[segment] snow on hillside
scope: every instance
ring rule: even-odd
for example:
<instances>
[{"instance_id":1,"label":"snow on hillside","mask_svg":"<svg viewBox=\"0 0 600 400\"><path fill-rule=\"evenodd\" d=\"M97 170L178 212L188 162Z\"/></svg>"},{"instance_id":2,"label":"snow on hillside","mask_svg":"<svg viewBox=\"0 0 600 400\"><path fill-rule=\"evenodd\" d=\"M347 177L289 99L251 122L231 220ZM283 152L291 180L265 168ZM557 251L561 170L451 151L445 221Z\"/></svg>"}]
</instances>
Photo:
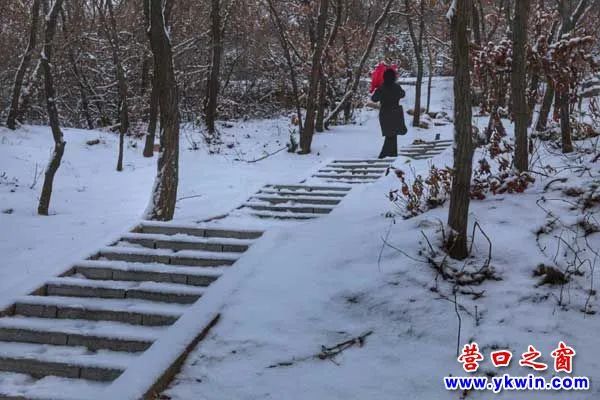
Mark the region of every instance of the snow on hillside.
<instances>
[{"instance_id":1,"label":"snow on hillside","mask_svg":"<svg viewBox=\"0 0 600 400\"><path fill-rule=\"evenodd\" d=\"M35 288L44 280L63 270L69 265L108 243L138 221L147 205L156 171L156 158L148 159L142 157L143 140L128 140L126 148L123 173L115 172L118 137L113 133L63 128L67 145L63 162L56 176L49 217L45 218L35 214L45 168L53 146L50 128L41 126L26 126L15 132L0 127L0 251L3 256L0 272L0 304L8 304L11 299ZM283 151L261 161L248 163L280 149L289 141L290 118L243 121L228 123L221 127L224 142L218 154L211 154L199 133L189 128L182 131L181 143L179 199L175 217L177 221L192 222L221 215L237 207L265 183L298 182L306 177L322 163L334 157L376 157L382 143L375 110L356 115L357 125L337 127L315 137L313 154L301 157ZM414 138L433 139L432 131L411 133L403 139L406 143ZM440 96L434 106L441 108L450 104L450 98ZM442 78L438 84L445 89L451 81ZM89 146L85 142L100 139L99 144ZM414 88L409 86L407 90L409 97Z\"/></svg>"}]
</instances>

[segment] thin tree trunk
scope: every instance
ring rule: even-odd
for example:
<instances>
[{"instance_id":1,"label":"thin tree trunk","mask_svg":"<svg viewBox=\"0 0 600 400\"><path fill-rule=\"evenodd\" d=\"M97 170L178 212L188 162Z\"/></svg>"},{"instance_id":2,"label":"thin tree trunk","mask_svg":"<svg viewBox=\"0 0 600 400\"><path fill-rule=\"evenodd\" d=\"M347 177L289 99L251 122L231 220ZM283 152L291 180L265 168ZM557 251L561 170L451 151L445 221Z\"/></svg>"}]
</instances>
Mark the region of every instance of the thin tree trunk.
<instances>
[{"instance_id":1,"label":"thin tree trunk","mask_svg":"<svg viewBox=\"0 0 600 400\"><path fill-rule=\"evenodd\" d=\"M317 106L316 120L315 127L316 132L324 132L324 122L326 103L327 105L326 96L327 91L326 82L326 77L323 70L323 67L321 67L321 72L319 82L319 86Z\"/></svg>"},{"instance_id":2,"label":"thin tree trunk","mask_svg":"<svg viewBox=\"0 0 600 400\"><path fill-rule=\"evenodd\" d=\"M119 111L120 124L119 127L119 150L116 171L123 171L124 137L129 128L128 107L128 88L124 70L119 53L120 47L117 27L114 15L112 0L106 0L106 4L109 14L109 24L105 21L103 21L106 28L107 35L111 44L113 63L115 64L117 85L118 85L119 99L120 106ZM100 12L101 17L104 19L104 13Z\"/></svg>"},{"instance_id":3,"label":"thin tree trunk","mask_svg":"<svg viewBox=\"0 0 600 400\"><path fill-rule=\"evenodd\" d=\"M12 130L16 129L16 122L18 114L20 95L21 97L21 90L25 74L29 66L34 51L36 46L38 23L39 18L40 0L34 0L31 7L31 19L29 39L27 47L23 56L15 77L13 86L10 109L8 115L6 124L8 128Z\"/></svg>"},{"instance_id":4,"label":"thin tree trunk","mask_svg":"<svg viewBox=\"0 0 600 400\"><path fill-rule=\"evenodd\" d=\"M173 66L171 42L167 33L166 20L163 10L162 0L144 0L145 11L149 27L148 32L155 63L157 79L152 81L158 85L158 91L160 114L160 151L157 163L157 173L150 202L145 214L146 219L157 220L172 220L175 210L178 182L179 140L180 118L178 106L178 90ZM168 0L164 10L170 10L172 0Z\"/></svg>"},{"instance_id":5,"label":"thin tree trunk","mask_svg":"<svg viewBox=\"0 0 600 400\"><path fill-rule=\"evenodd\" d=\"M468 255L467 240L468 213L470 201L470 188L472 172L472 160L473 154L472 129L471 88L469 53L469 14L472 9L471 0L456 0L456 8L452 20L452 26L454 61L454 112L455 128L454 173L450 201L448 223L450 230L447 246L449 255L455 259L465 259Z\"/></svg>"},{"instance_id":6,"label":"thin tree trunk","mask_svg":"<svg viewBox=\"0 0 600 400\"><path fill-rule=\"evenodd\" d=\"M571 129L570 119L569 100L569 95L568 91L564 93L557 94L557 100L559 112L560 120L561 131L562 145L562 153L570 153L574 151L572 142Z\"/></svg>"},{"instance_id":7,"label":"thin tree trunk","mask_svg":"<svg viewBox=\"0 0 600 400\"><path fill-rule=\"evenodd\" d=\"M417 38L412 21L411 9L409 0L405 0L405 10L409 33L417 61L417 72L415 90L415 100L412 126L416 127L420 127L421 107L421 100L422 84L424 72L423 47L423 36L425 28L424 23L424 0L420 0L419 19L419 33Z\"/></svg>"},{"instance_id":8,"label":"thin tree trunk","mask_svg":"<svg viewBox=\"0 0 600 400\"><path fill-rule=\"evenodd\" d=\"M388 0L382 13L375 22L372 32L364 52L358 65L352 73L350 77L351 83L340 101L334 109L325 120L325 127L328 127L331 121L335 119L340 111L343 110L346 112L346 107L348 107L349 103L359 86L363 70L367 60L369 57L380 27L388 15L391 7L395 0Z\"/></svg>"},{"instance_id":9,"label":"thin tree trunk","mask_svg":"<svg viewBox=\"0 0 600 400\"><path fill-rule=\"evenodd\" d=\"M72 70L78 84L81 100L81 109L89 130L94 128L93 122L89 108L89 100L87 94L87 89L84 83L85 79L83 77L78 65L73 49L73 45L70 41L71 35L68 29L68 25L67 16L64 10L61 10L62 26L64 36L69 42L67 45L67 53Z\"/></svg>"},{"instance_id":10,"label":"thin tree trunk","mask_svg":"<svg viewBox=\"0 0 600 400\"><path fill-rule=\"evenodd\" d=\"M547 129L547 124L549 115L554 101L555 91L552 82L548 79L546 86L546 90L543 99L538 116L538 119L536 125L536 131L543 131Z\"/></svg>"},{"instance_id":11,"label":"thin tree trunk","mask_svg":"<svg viewBox=\"0 0 600 400\"><path fill-rule=\"evenodd\" d=\"M526 84L527 80L526 59L527 31L529 8L530 10L530 0L520 0L516 2L513 23L513 55L511 79L511 87L512 107L515 123L515 155L514 162L516 170L522 172L529 170L528 157L528 123L529 117Z\"/></svg>"},{"instance_id":12,"label":"thin tree trunk","mask_svg":"<svg viewBox=\"0 0 600 400\"><path fill-rule=\"evenodd\" d=\"M429 68L428 77L427 91L426 108L426 112L429 113L430 111L431 99L432 83L432 79L434 72L434 59L433 54L431 48L431 43L427 40L428 60L428 70Z\"/></svg>"},{"instance_id":13,"label":"thin tree trunk","mask_svg":"<svg viewBox=\"0 0 600 400\"><path fill-rule=\"evenodd\" d=\"M43 73L42 61L40 57L37 63L30 76L27 84L22 90L21 97L19 102L17 115L16 119L19 121L25 120L25 114L29 108L31 101L31 97L35 87L35 85L41 73Z\"/></svg>"},{"instance_id":14,"label":"thin tree trunk","mask_svg":"<svg viewBox=\"0 0 600 400\"><path fill-rule=\"evenodd\" d=\"M223 48L221 23L220 4L221 0L211 0L211 12L210 16L211 22L211 63L209 79L207 86L207 100L205 112L205 122L209 134L214 136L216 132L215 124L217 113L219 86L221 59Z\"/></svg>"},{"instance_id":15,"label":"thin tree trunk","mask_svg":"<svg viewBox=\"0 0 600 400\"><path fill-rule=\"evenodd\" d=\"M157 127L157 123L159 107L158 86L158 82L156 82L157 76L157 68L155 64L154 67L152 81L152 85L150 95L149 120L145 139L145 143L143 153L143 157L153 157L154 151L155 136Z\"/></svg>"},{"instance_id":16,"label":"thin tree trunk","mask_svg":"<svg viewBox=\"0 0 600 400\"><path fill-rule=\"evenodd\" d=\"M63 137L59 122L59 118L55 100L56 96L53 79L51 59L53 48L53 42L56 29L57 18L59 11L62 6L63 0L55 0L51 7L48 6L47 0L44 0L44 11L48 13L45 18L44 41L43 51L41 61L45 79L45 92L48 117L54 141L54 149L48 165L45 171L44 180L38 206L38 215L48 215L54 179L56 173L60 165L66 144Z\"/></svg>"},{"instance_id":17,"label":"thin tree trunk","mask_svg":"<svg viewBox=\"0 0 600 400\"><path fill-rule=\"evenodd\" d=\"M303 129L302 116L299 91L298 87L295 67L293 63L288 40L285 35L286 32L274 6L273 0L267 0L269 6L271 19L277 29L279 39L289 70L289 74L293 92L295 103L299 127L299 134L302 135Z\"/></svg>"},{"instance_id":18,"label":"thin tree trunk","mask_svg":"<svg viewBox=\"0 0 600 400\"><path fill-rule=\"evenodd\" d=\"M315 131L315 118L318 86L321 73L321 66L322 56L325 45L325 32L327 17L329 0L320 0L316 31L315 44L312 55L311 66L311 70L309 82L309 87L307 95L304 129L300 137L300 154L309 154L311 150L312 139Z\"/></svg>"},{"instance_id":19,"label":"thin tree trunk","mask_svg":"<svg viewBox=\"0 0 600 400\"><path fill-rule=\"evenodd\" d=\"M324 54L319 85L319 96L316 123L316 132L323 132L325 128L324 124L325 112L327 105L327 77L324 68L331 60L329 54L331 47L336 39L338 31L342 21L343 4L342 0L336 0L336 18L332 29L329 36L324 50Z\"/></svg>"}]
</instances>

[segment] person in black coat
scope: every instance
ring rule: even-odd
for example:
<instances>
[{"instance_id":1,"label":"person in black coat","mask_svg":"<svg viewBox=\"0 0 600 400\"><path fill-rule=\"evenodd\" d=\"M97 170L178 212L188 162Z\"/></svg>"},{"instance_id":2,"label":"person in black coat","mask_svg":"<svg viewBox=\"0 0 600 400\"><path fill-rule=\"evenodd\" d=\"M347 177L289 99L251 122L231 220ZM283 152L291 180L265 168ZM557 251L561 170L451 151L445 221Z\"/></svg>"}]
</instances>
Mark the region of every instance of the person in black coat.
<instances>
[{"instance_id":1,"label":"person in black coat","mask_svg":"<svg viewBox=\"0 0 600 400\"><path fill-rule=\"evenodd\" d=\"M384 72L384 82L374 93L371 98L373 102L380 102L379 120L383 136L385 137L384 144L380 154L378 158L393 157L397 157L397 135L403 135L407 133L407 129L404 120L404 114L402 106L398 102L405 97L405 92L396 81L397 78L396 73L391 67Z\"/></svg>"}]
</instances>

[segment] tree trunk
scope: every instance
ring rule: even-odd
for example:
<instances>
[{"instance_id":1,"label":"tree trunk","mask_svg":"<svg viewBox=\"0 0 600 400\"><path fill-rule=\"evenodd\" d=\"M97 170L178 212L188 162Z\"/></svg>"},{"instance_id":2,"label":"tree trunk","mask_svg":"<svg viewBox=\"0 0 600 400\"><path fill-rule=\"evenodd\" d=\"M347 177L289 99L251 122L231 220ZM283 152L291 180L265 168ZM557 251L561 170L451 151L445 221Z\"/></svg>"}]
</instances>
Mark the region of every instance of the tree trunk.
<instances>
[{"instance_id":1,"label":"tree trunk","mask_svg":"<svg viewBox=\"0 0 600 400\"><path fill-rule=\"evenodd\" d=\"M558 107L560 114L560 122L562 142L562 153L570 153L574 151L571 134L570 114L569 105L569 95L568 91L566 92L557 94L557 99Z\"/></svg>"},{"instance_id":2,"label":"tree trunk","mask_svg":"<svg viewBox=\"0 0 600 400\"><path fill-rule=\"evenodd\" d=\"M119 99L120 108L119 109L119 117L120 121L119 130L119 148L117 165L116 170L121 172L123 169L124 137L127 132L129 127L128 110L128 88L124 69L119 54L120 47L117 27L113 7L112 0L106 0L106 4L109 14L110 24L104 23L109 41L111 45L113 62L115 64L117 85L118 85ZM104 20L102 11L100 14Z\"/></svg>"},{"instance_id":3,"label":"tree trunk","mask_svg":"<svg viewBox=\"0 0 600 400\"><path fill-rule=\"evenodd\" d=\"M62 6L63 0L56 0L49 8L47 0L44 0L44 11L48 13L45 18L44 41L43 51L41 61L45 79L45 93L48 117L55 145L51 158L45 172L44 180L38 206L38 215L48 215L53 185L53 181L56 173L60 165L66 144L60 126L58 113L55 100L56 96L53 79L51 59L53 48L53 42L56 29L57 18L59 11Z\"/></svg>"},{"instance_id":4,"label":"tree trunk","mask_svg":"<svg viewBox=\"0 0 600 400\"><path fill-rule=\"evenodd\" d=\"M470 188L472 172L472 159L473 155L472 132L471 85L470 75L469 38L468 30L470 18L469 14L472 9L470 0L456 0L456 7L455 14L452 18L452 26L454 61L454 103L455 137L454 164L453 169L454 173L450 201L448 223L450 230L447 246L449 255L455 259L465 259L468 255L467 240L468 213L470 201Z\"/></svg>"},{"instance_id":5,"label":"tree trunk","mask_svg":"<svg viewBox=\"0 0 600 400\"><path fill-rule=\"evenodd\" d=\"M157 90L159 99L160 117L160 151L157 163L157 173L150 202L144 218L162 221L172 220L175 210L178 182L179 138L180 118L178 106L178 90L174 72L171 43L167 32L166 21L162 5L162 0L144 0L145 12L149 26L148 33L156 68L155 73L158 77L152 81L158 85ZM164 10L170 10L170 0Z\"/></svg>"},{"instance_id":6,"label":"tree trunk","mask_svg":"<svg viewBox=\"0 0 600 400\"><path fill-rule=\"evenodd\" d=\"M16 119L19 121L23 121L25 118L25 114L29 108L31 101L31 97L35 87L35 85L41 73L43 73L42 61L41 57L36 64L36 66L33 70L29 78L29 81L26 86L22 90L21 97L19 102L17 115Z\"/></svg>"},{"instance_id":7,"label":"tree trunk","mask_svg":"<svg viewBox=\"0 0 600 400\"><path fill-rule=\"evenodd\" d=\"M549 115L554 101L555 91L552 82L548 79L546 86L546 90L543 99L538 118L536 125L536 131L543 131L547 129L547 124Z\"/></svg>"},{"instance_id":8,"label":"tree trunk","mask_svg":"<svg viewBox=\"0 0 600 400\"><path fill-rule=\"evenodd\" d=\"M16 122L18 114L19 102L21 94L21 90L25 74L29 66L36 44L39 15L40 4L40 0L34 0L31 7L31 21L29 39L27 47L15 76L12 93L11 102L6 124L8 128L12 130L16 129Z\"/></svg>"},{"instance_id":9,"label":"tree trunk","mask_svg":"<svg viewBox=\"0 0 600 400\"><path fill-rule=\"evenodd\" d=\"M325 109L327 104L326 97L327 91L326 78L322 67L319 82L319 91L317 104L317 108L315 128L316 132L324 132L324 127Z\"/></svg>"},{"instance_id":10,"label":"tree trunk","mask_svg":"<svg viewBox=\"0 0 600 400\"><path fill-rule=\"evenodd\" d=\"M300 136L300 154L309 154L311 150L312 139L315 131L315 118L318 86L321 74L321 64L322 56L325 45L325 31L327 19L328 7L328 0L320 0L319 11L315 36L315 43L312 55L311 66L311 71L309 81L309 87L307 95L305 120L303 132Z\"/></svg>"},{"instance_id":11,"label":"tree trunk","mask_svg":"<svg viewBox=\"0 0 600 400\"><path fill-rule=\"evenodd\" d=\"M350 102L354 94L357 90L359 86L365 64L370 55L380 27L388 15L391 7L395 0L388 0L382 13L375 22L371 35L357 67L352 71L350 68L348 73L351 83L340 101L337 105L325 120L325 127L328 127L331 121L335 119L340 111L344 110L345 115L350 113Z\"/></svg>"},{"instance_id":12,"label":"tree trunk","mask_svg":"<svg viewBox=\"0 0 600 400\"><path fill-rule=\"evenodd\" d=\"M221 59L223 48L221 23L220 4L220 0L211 0L211 39L212 43L211 50L211 63L209 79L207 86L207 100L205 112L205 122L209 134L214 136L216 132L215 124L217 113L219 86Z\"/></svg>"},{"instance_id":13,"label":"tree trunk","mask_svg":"<svg viewBox=\"0 0 600 400\"><path fill-rule=\"evenodd\" d=\"M412 15L409 0L405 0L405 8L408 28L417 62L417 72L415 90L415 100L412 126L416 127L420 127L421 107L421 100L422 84L424 72L423 47L423 37L425 28L424 23L424 0L420 0L419 21L419 29L418 38L415 32L412 21Z\"/></svg>"},{"instance_id":14,"label":"tree trunk","mask_svg":"<svg viewBox=\"0 0 600 400\"><path fill-rule=\"evenodd\" d=\"M93 129L94 125L89 108L89 102L85 80L78 66L77 60L73 49L73 45L70 41L72 35L70 33L68 27L67 15L64 10L61 10L62 26L65 39L70 42L66 45L68 58L71 65L72 72L77 80L81 99L81 109L84 118L89 129Z\"/></svg>"},{"instance_id":15,"label":"tree trunk","mask_svg":"<svg viewBox=\"0 0 600 400\"><path fill-rule=\"evenodd\" d=\"M302 135L303 129L301 108L299 91L297 81L295 68L290 51L289 44L284 32L286 32L274 6L273 0L268 0L268 3L270 11L270 16L277 29L278 35L283 52L285 58L289 69L289 74L293 92L297 115L299 128L299 134Z\"/></svg>"},{"instance_id":16,"label":"tree trunk","mask_svg":"<svg viewBox=\"0 0 600 400\"><path fill-rule=\"evenodd\" d=\"M155 64L154 67L152 81L152 85L150 95L149 120L145 139L145 143L143 153L143 157L153 157L154 151L155 136L156 132L158 115L159 107L158 86L158 82L156 82L157 76L157 68Z\"/></svg>"},{"instance_id":17,"label":"tree trunk","mask_svg":"<svg viewBox=\"0 0 600 400\"><path fill-rule=\"evenodd\" d=\"M526 84L527 80L526 59L527 31L529 9L530 7L530 0L520 0L516 2L512 28L513 34L513 54L511 80L511 93L512 107L515 124L515 156L514 160L515 168L520 172L529 170L528 159L528 126L529 114L528 109Z\"/></svg>"}]
</instances>

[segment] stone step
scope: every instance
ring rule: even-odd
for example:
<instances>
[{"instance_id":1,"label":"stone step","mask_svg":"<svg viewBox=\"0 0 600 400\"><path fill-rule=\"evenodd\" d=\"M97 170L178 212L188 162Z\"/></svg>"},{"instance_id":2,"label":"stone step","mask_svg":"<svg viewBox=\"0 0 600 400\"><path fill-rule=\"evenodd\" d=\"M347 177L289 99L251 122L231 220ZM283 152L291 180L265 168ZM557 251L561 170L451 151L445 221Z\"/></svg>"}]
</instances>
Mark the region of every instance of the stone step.
<instances>
[{"instance_id":1,"label":"stone step","mask_svg":"<svg viewBox=\"0 0 600 400\"><path fill-rule=\"evenodd\" d=\"M327 192L330 191L347 192L351 190L351 188L342 186L322 186L300 185L265 185L266 188L282 189L291 190L301 190L309 192L318 192L323 191Z\"/></svg>"},{"instance_id":2,"label":"stone step","mask_svg":"<svg viewBox=\"0 0 600 400\"><path fill-rule=\"evenodd\" d=\"M173 265L192 266L219 266L232 265L238 258L240 254L232 253L222 253L206 252L186 250L175 252L165 249L141 249L132 247L118 246L104 247L91 259L100 259L144 263L156 263Z\"/></svg>"},{"instance_id":3,"label":"stone step","mask_svg":"<svg viewBox=\"0 0 600 400\"><path fill-rule=\"evenodd\" d=\"M83 346L92 351L106 350L135 353L145 351L159 336L162 328L136 326L112 322L106 322L26 317L17 316L0 318L0 342L8 342L29 343L68 346Z\"/></svg>"},{"instance_id":4,"label":"stone step","mask_svg":"<svg viewBox=\"0 0 600 400\"><path fill-rule=\"evenodd\" d=\"M13 311L14 315L29 317L63 319L73 319L93 321L111 321L125 323L133 325L156 326L167 326L172 324L185 312L185 307L178 305L161 303L132 299L125 299L121 300L54 296L24 296L16 300Z\"/></svg>"},{"instance_id":5,"label":"stone step","mask_svg":"<svg viewBox=\"0 0 600 400\"><path fill-rule=\"evenodd\" d=\"M48 281L42 291L41 295L52 296L105 298L116 299L137 299L168 303L189 304L193 303L201 297L204 292L202 289L185 285L147 282L109 281L80 279L67 277L55 278Z\"/></svg>"},{"instance_id":6,"label":"stone step","mask_svg":"<svg viewBox=\"0 0 600 400\"><path fill-rule=\"evenodd\" d=\"M0 371L26 374L38 379L50 376L108 382L114 380L122 374L127 364L131 362L135 356L128 353L105 351L101 353L91 353L85 347L74 347L8 342L0 342ZM54 398L61 394L53 394Z\"/></svg>"},{"instance_id":7,"label":"stone step","mask_svg":"<svg viewBox=\"0 0 600 400\"><path fill-rule=\"evenodd\" d=\"M78 263L67 272L64 276L79 274L88 279L97 280L115 280L119 281L156 282L174 283L195 286L208 286L222 275L225 269L217 267L191 267L175 266L160 264L149 264L125 262L96 260L86 260Z\"/></svg>"},{"instance_id":8,"label":"stone step","mask_svg":"<svg viewBox=\"0 0 600 400\"><path fill-rule=\"evenodd\" d=\"M212 238L199 238L187 235L169 235L155 234L133 233L129 233L122 236L121 241L143 246L144 247L156 249L168 249L177 251L184 250L197 250L215 252L243 252L247 250L252 241L245 240Z\"/></svg>"},{"instance_id":9,"label":"stone step","mask_svg":"<svg viewBox=\"0 0 600 400\"><path fill-rule=\"evenodd\" d=\"M318 218L323 216L323 214L305 213L301 214L286 212L268 212L254 211L250 213L250 215L263 219L293 220L305 220Z\"/></svg>"},{"instance_id":10,"label":"stone step","mask_svg":"<svg viewBox=\"0 0 600 400\"><path fill-rule=\"evenodd\" d=\"M299 196L295 197L285 197L275 196L259 195L255 195L250 198L254 199L267 202L273 204L289 203L294 204L306 204L329 205L336 205L340 203L340 199L323 198L313 197L303 197Z\"/></svg>"},{"instance_id":11,"label":"stone step","mask_svg":"<svg viewBox=\"0 0 600 400\"><path fill-rule=\"evenodd\" d=\"M312 176L317 178L336 179L341 179L354 180L352 179L361 180L375 180L379 179L382 175L361 175L341 174L316 174Z\"/></svg>"},{"instance_id":12,"label":"stone step","mask_svg":"<svg viewBox=\"0 0 600 400\"><path fill-rule=\"evenodd\" d=\"M392 164L395 160L395 158L386 158L382 159L364 159L342 160L335 160L331 162L334 163L339 164L337 163L346 164L382 164L387 163Z\"/></svg>"},{"instance_id":13,"label":"stone step","mask_svg":"<svg viewBox=\"0 0 600 400\"><path fill-rule=\"evenodd\" d=\"M104 382L81 379L74 379L63 377L52 377L37 379L25 374L0 371L0 400L80 400L85 399L90 400L96 398L98 394L105 390L113 382L109 381Z\"/></svg>"},{"instance_id":14,"label":"stone step","mask_svg":"<svg viewBox=\"0 0 600 400\"><path fill-rule=\"evenodd\" d=\"M358 170L387 169L391 165L390 163L374 164L348 164L336 163L334 164L328 164L325 168L345 169L354 170Z\"/></svg>"},{"instance_id":15,"label":"stone step","mask_svg":"<svg viewBox=\"0 0 600 400\"><path fill-rule=\"evenodd\" d=\"M334 208L322 207L294 206L295 205L267 205L259 203L248 202L243 205L244 207L259 211L269 211L290 212L299 213L322 214L327 214L331 212Z\"/></svg>"},{"instance_id":16,"label":"stone step","mask_svg":"<svg viewBox=\"0 0 600 400\"><path fill-rule=\"evenodd\" d=\"M380 176L382 174L387 170L385 169L379 169L363 170L343 169L324 167L317 172L322 173L341 174L360 175L367 175L371 174Z\"/></svg>"},{"instance_id":17,"label":"stone step","mask_svg":"<svg viewBox=\"0 0 600 400\"><path fill-rule=\"evenodd\" d=\"M418 153L431 153L435 152L440 153L444 152L448 147L440 148L437 147L425 148L406 147L404 148L399 149L399 152Z\"/></svg>"},{"instance_id":18,"label":"stone step","mask_svg":"<svg viewBox=\"0 0 600 400\"><path fill-rule=\"evenodd\" d=\"M201 237L214 237L223 238L246 239L256 239L260 237L263 232L254 230L246 230L228 229L190 225L176 225L169 223L165 223L145 221L136 227L132 232L153 234L174 235L180 234Z\"/></svg>"},{"instance_id":19,"label":"stone step","mask_svg":"<svg viewBox=\"0 0 600 400\"><path fill-rule=\"evenodd\" d=\"M346 196L346 192L323 192L325 191L317 192L304 192L306 191L301 192L289 190L275 190L261 189L257 194L284 196L288 197L289 196L317 197L325 197L342 198Z\"/></svg>"}]
</instances>

